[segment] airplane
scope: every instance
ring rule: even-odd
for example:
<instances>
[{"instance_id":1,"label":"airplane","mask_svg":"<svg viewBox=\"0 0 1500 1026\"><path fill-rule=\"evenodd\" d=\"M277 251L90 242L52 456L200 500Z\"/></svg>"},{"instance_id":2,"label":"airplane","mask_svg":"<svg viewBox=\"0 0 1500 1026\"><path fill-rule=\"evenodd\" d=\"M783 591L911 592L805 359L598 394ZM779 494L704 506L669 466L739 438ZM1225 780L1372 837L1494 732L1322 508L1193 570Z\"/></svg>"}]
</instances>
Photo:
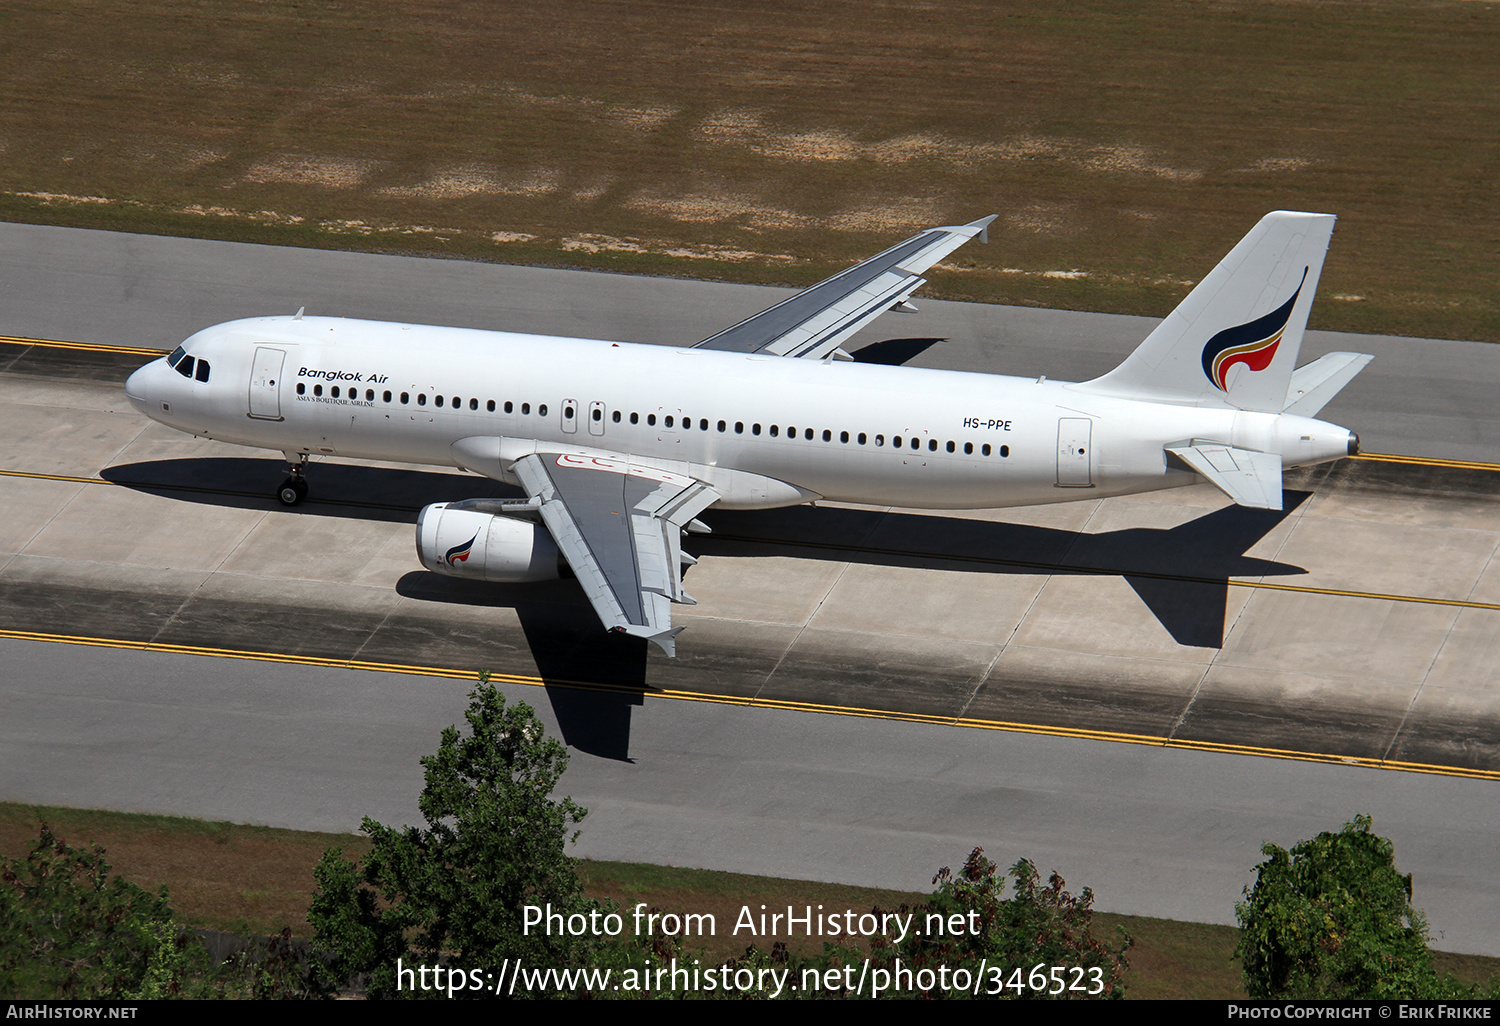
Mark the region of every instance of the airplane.
<instances>
[{"instance_id":1,"label":"airplane","mask_svg":"<svg viewBox=\"0 0 1500 1026\"><path fill-rule=\"evenodd\" d=\"M1282 509L1282 470L1357 454L1357 434L1314 417L1373 357L1333 352L1299 369L1296 364L1335 216L1278 210L1265 216L1119 367L1088 382L1068 382L860 362L842 345L886 310L914 311L910 298L931 266L987 229L994 217L927 230L688 348L292 314L237 320L204 329L128 377L129 402L153 420L196 436L283 452L290 468L276 498L291 507L308 495L308 460L315 454L456 467L519 487L525 499L476 499L427 505L417 519L417 558L432 572L492 582L548 581L571 569L606 630L647 639L674 657L673 603L695 604L683 585L683 534L709 530L698 517L707 508L756 509L826 501L933 509L997 508L1098 498L1210 482L1240 506Z\"/></svg>"}]
</instances>

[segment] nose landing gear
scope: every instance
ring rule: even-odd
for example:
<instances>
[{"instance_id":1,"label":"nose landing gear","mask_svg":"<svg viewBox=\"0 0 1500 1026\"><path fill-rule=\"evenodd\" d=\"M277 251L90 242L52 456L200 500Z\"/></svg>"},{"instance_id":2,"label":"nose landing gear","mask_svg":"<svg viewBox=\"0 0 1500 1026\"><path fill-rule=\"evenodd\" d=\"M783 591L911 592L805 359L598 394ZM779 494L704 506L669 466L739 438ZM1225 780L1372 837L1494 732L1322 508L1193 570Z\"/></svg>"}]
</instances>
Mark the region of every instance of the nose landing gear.
<instances>
[{"instance_id":1,"label":"nose landing gear","mask_svg":"<svg viewBox=\"0 0 1500 1026\"><path fill-rule=\"evenodd\" d=\"M306 454L299 454L297 459L293 460L288 452L289 472L287 477L277 488L276 497L281 504L288 507L296 506L306 498L309 487L303 472L308 458Z\"/></svg>"}]
</instances>

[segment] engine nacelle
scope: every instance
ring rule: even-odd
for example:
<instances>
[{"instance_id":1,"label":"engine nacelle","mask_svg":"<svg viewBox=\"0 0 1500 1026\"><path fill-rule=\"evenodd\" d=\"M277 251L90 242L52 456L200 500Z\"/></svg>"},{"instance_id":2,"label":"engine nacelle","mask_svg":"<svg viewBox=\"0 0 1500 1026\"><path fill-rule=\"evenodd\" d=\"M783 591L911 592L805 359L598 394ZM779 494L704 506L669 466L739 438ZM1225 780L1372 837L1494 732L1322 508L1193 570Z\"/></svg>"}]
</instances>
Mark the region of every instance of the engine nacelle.
<instances>
[{"instance_id":1,"label":"engine nacelle","mask_svg":"<svg viewBox=\"0 0 1500 1026\"><path fill-rule=\"evenodd\" d=\"M426 506L419 515L417 526L417 552L424 567L434 572L463 578L503 583L514 583L559 579L561 558L557 545L544 526L511 517L468 510L450 509L445 502Z\"/></svg>"}]
</instances>

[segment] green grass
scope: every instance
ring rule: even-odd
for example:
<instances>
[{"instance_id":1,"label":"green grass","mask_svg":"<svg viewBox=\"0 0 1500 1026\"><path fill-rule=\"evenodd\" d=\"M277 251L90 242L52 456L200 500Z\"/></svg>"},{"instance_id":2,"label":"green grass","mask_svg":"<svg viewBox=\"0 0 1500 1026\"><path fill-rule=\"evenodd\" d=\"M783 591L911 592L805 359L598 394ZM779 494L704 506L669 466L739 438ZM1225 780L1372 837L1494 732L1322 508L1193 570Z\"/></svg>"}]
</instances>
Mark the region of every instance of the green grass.
<instances>
[{"instance_id":1,"label":"green grass","mask_svg":"<svg viewBox=\"0 0 1500 1026\"><path fill-rule=\"evenodd\" d=\"M35 843L40 822L47 821L61 839L72 845L101 844L116 873L152 891L167 885L179 923L243 933L273 934L288 925L300 936L309 932L304 916L314 888L312 869L328 846L354 856L368 850L364 838L159 816L0 803L0 859L17 858ZM924 899L924 894L640 864L582 860L578 868L588 894L615 899L629 912L639 900L658 910L715 914L720 925L717 937L688 942L719 959L741 954L751 939L733 937L728 930L741 906L777 908L787 905L863 911L877 905L887 909ZM1094 933L1109 941L1122 929L1135 940L1129 952L1128 996L1138 998L1243 999L1238 963L1232 957L1238 931L1231 927L1097 913ZM1483 982L1500 973L1500 958L1437 953L1438 969L1470 982ZM817 950L821 944L803 938L792 941L794 950ZM955 866L965 853L955 853Z\"/></svg>"},{"instance_id":2,"label":"green grass","mask_svg":"<svg viewBox=\"0 0 1500 1026\"><path fill-rule=\"evenodd\" d=\"M931 277L929 296L1161 315L1269 208L1327 210L1341 215L1313 326L1500 341L1500 192L1492 185L1500 144L1500 10L1479 3L1118 0L1059 5L1038 0L952 2L915 9L900 3L683 5L567 0L541 7L487 2L125 2L21 0L0 10L0 218L149 232L802 285L925 226L999 213L989 246L970 245Z\"/></svg>"}]
</instances>

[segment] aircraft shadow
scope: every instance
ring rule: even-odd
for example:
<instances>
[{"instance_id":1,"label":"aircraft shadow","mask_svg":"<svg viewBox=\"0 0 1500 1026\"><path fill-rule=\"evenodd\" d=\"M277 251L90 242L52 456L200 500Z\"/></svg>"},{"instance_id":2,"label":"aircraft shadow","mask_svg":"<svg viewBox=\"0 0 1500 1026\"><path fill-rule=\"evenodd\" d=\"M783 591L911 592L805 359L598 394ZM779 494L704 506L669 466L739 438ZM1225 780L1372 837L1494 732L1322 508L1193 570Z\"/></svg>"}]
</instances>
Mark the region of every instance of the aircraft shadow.
<instances>
[{"instance_id":1,"label":"aircraft shadow","mask_svg":"<svg viewBox=\"0 0 1500 1026\"><path fill-rule=\"evenodd\" d=\"M1230 578L1303 575L1305 568L1243 554L1308 498L1310 492L1284 491L1285 512L1226 506L1172 528L1136 528L1091 534L1059 529L924 514L806 507L750 512L710 511L702 517L715 534L690 538L687 547L697 555L767 556L782 555L908 568L939 568L1002 574L1081 574L1119 576L1125 580L1180 646L1221 648Z\"/></svg>"},{"instance_id":2,"label":"aircraft shadow","mask_svg":"<svg viewBox=\"0 0 1500 1026\"><path fill-rule=\"evenodd\" d=\"M101 470L101 478L117 485L230 508L278 509L295 514L393 522L414 522L416 512L429 503L484 497L524 498L519 490L487 478L451 471L432 471L375 467L328 463L310 463L306 473L310 488L308 500L295 507L282 507L275 497L275 490L286 475L286 465L282 460L235 457L211 457L161 460L118 465Z\"/></svg>"},{"instance_id":3,"label":"aircraft shadow","mask_svg":"<svg viewBox=\"0 0 1500 1026\"><path fill-rule=\"evenodd\" d=\"M686 538L685 549L695 554L752 557L788 556L885 566L1008 574L1096 574L1122 577L1179 645L1221 648L1230 578L1305 575L1302 567L1244 555L1288 514L1229 505L1172 528L1135 528L1090 534L1067 530L930 514L802 506L766 511L708 511L702 518L715 533ZM645 640L602 633L592 610L574 580L510 586L465 581L415 569L397 581L397 593L419 601L514 609L567 744L602 757L628 760L631 706L643 704L650 650ZM487 479L451 472L314 464L310 469L311 497L294 514L406 523L427 503L483 496L515 496L517 491ZM286 471L279 459L205 458L142 462L109 468L100 475L113 483L184 500L237 508L281 508L272 493ZM1309 498L1308 492L1286 490L1287 513Z\"/></svg>"}]
</instances>

